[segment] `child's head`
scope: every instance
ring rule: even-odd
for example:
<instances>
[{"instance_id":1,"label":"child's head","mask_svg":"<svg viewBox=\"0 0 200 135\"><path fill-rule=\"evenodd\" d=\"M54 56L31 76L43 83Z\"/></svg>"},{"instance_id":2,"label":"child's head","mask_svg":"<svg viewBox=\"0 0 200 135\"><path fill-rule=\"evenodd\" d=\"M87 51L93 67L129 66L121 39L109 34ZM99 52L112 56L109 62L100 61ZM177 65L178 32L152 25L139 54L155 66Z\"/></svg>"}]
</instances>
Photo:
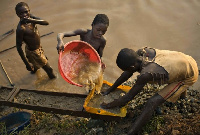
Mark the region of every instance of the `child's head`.
<instances>
[{"instance_id":1,"label":"child's head","mask_svg":"<svg viewBox=\"0 0 200 135\"><path fill-rule=\"evenodd\" d=\"M97 14L94 19L92 23L92 30L94 37L98 38L102 38L100 37L105 34L109 25L109 20L107 16L108 15L102 14Z\"/></svg>"},{"instance_id":2,"label":"child's head","mask_svg":"<svg viewBox=\"0 0 200 135\"><path fill-rule=\"evenodd\" d=\"M17 14L19 18L29 18L30 16L30 12L28 4L24 2L21 2L17 4L15 8L16 14Z\"/></svg>"},{"instance_id":3,"label":"child's head","mask_svg":"<svg viewBox=\"0 0 200 135\"><path fill-rule=\"evenodd\" d=\"M118 54L116 61L117 65L120 69L124 70L124 71L128 69L129 67L134 66L135 62L136 63L138 55L137 54L134 50L126 48L122 49L121 50Z\"/></svg>"},{"instance_id":4,"label":"child's head","mask_svg":"<svg viewBox=\"0 0 200 135\"><path fill-rule=\"evenodd\" d=\"M97 23L102 23L108 26L109 26L109 17L108 19L107 15L103 14L97 14L94 19L92 23L92 25L99 24Z\"/></svg>"}]
</instances>

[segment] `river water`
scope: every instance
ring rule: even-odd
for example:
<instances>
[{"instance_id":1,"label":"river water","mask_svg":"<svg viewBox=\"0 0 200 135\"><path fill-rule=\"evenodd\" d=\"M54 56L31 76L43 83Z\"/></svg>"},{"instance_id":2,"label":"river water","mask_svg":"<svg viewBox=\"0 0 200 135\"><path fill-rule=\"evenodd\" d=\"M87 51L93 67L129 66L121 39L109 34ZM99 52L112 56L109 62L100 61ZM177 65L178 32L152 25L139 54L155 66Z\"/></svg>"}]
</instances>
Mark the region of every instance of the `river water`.
<instances>
[{"instance_id":1,"label":"river water","mask_svg":"<svg viewBox=\"0 0 200 135\"><path fill-rule=\"evenodd\" d=\"M0 59L7 73L15 86L28 89L35 89L68 92L85 93L84 89L76 86L71 85L64 81L60 75L58 69L58 56L56 48L57 44L57 40L56 39L57 33L69 31L79 28L91 28L91 24L96 14L102 13L107 14L110 20L110 25L105 35L107 42L103 56L103 60L107 67L104 73L104 79L112 83L119 77L122 72L117 66L115 62L118 52L123 48L129 48L138 49L145 46L154 47L154 48L180 51L192 56L196 60L199 66L200 60L200 15L200 1L196 0L122 0L50 0L46 1L36 0L24 0L29 6L32 14L48 21L51 24L47 26L43 26L37 25L41 35L51 32L55 32L52 34L41 38L41 43L52 67L56 73L57 79L53 80L49 80L45 72L41 69L34 75L30 74L25 68L25 66L17 52L16 48L0 53ZM15 13L15 7L19 0L0 0L0 35L12 29L16 29L19 19ZM15 33L0 42L0 51L15 45ZM9 86L10 84L2 69L0 69L0 85ZM72 40L79 39L78 35L77 37L64 38L65 43ZM200 82L198 81L193 87L196 89L200 90Z\"/></svg>"}]
</instances>

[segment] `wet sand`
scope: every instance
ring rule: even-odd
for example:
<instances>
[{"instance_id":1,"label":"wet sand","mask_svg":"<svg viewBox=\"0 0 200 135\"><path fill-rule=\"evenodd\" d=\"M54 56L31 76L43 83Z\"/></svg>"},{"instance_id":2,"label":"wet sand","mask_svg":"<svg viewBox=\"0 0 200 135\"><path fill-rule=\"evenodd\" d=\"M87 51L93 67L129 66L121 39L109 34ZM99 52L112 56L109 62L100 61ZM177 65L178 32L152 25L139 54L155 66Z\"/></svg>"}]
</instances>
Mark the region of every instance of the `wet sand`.
<instances>
[{"instance_id":1,"label":"wet sand","mask_svg":"<svg viewBox=\"0 0 200 135\"><path fill-rule=\"evenodd\" d=\"M52 0L46 1L41 1L37 0L33 1L29 0L24 0L29 6L32 14L48 21L51 25L45 26L37 25L41 35L54 31L54 33L45 37L41 38L41 45L42 45L51 65L56 73L58 79L49 80L45 72L41 69L34 75L30 74L26 69L25 66L17 52L16 48L10 50L0 54L0 59L13 83L18 87L30 89L35 89L56 91L81 93L85 93L85 89L71 85L64 81L60 75L58 69L58 56L56 48L57 44L56 33L73 30L79 28L91 28L91 24L96 14L101 13L107 14L110 20L110 25L106 34L107 44L104 51L103 60L107 67L104 74L104 79L113 83L119 76L122 72L116 65L115 60L120 49L127 47L128 48L138 49L145 46L148 46L160 49L165 49L179 51L192 56L196 60L199 66L200 60L200 56L199 52L200 48L200 18L199 14L200 10L200 1L194 0L189 1L187 0L161 0L163 1L155 0L144 1L136 0L127 0L126 2L118 0L103 0L99 1L89 0L85 1L79 0L64 0L56 1ZM0 2L0 35L12 29L16 29L19 19L16 15L14 10L15 6L21 0L7 0ZM15 45L15 33L0 42L0 51ZM0 85L9 86L9 82L0 66ZM64 43L79 38L77 35L76 37L64 38ZM194 88L200 90L200 82L198 81L194 86Z\"/></svg>"}]
</instances>

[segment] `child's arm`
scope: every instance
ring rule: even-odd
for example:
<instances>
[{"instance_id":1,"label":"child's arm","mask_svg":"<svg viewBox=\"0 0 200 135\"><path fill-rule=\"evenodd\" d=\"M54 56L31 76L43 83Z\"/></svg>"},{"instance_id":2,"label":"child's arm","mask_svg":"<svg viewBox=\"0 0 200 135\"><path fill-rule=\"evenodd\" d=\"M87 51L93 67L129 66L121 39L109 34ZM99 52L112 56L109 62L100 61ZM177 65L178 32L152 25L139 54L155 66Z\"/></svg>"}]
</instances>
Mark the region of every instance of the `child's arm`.
<instances>
[{"instance_id":1,"label":"child's arm","mask_svg":"<svg viewBox=\"0 0 200 135\"><path fill-rule=\"evenodd\" d=\"M30 14L30 18L41 20L41 18L37 17L32 14Z\"/></svg>"},{"instance_id":2,"label":"child's arm","mask_svg":"<svg viewBox=\"0 0 200 135\"><path fill-rule=\"evenodd\" d=\"M22 23L31 23L43 25L49 25L49 23L47 21L43 20L38 17L36 17L32 15L31 14L30 18L24 18L22 19Z\"/></svg>"},{"instance_id":3,"label":"child's arm","mask_svg":"<svg viewBox=\"0 0 200 135\"><path fill-rule=\"evenodd\" d=\"M104 39L101 44L100 49L99 47L98 53L101 59L101 64L102 62L101 66L103 70L104 72L104 70L106 67L106 66L103 62L102 58L103 54L103 50L104 50L106 44L106 40Z\"/></svg>"},{"instance_id":4,"label":"child's arm","mask_svg":"<svg viewBox=\"0 0 200 135\"><path fill-rule=\"evenodd\" d=\"M58 33L57 37L58 45L57 43L57 48L58 54L60 51L64 51L64 46L63 39L64 37L68 37L80 35L87 33L87 30L85 29L78 29L76 30L67 32L59 33Z\"/></svg>"},{"instance_id":5,"label":"child's arm","mask_svg":"<svg viewBox=\"0 0 200 135\"><path fill-rule=\"evenodd\" d=\"M103 56L103 51L105 47L106 43L106 40L104 38L99 48L99 51L98 51L100 58Z\"/></svg>"},{"instance_id":6,"label":"child's arm","mask_svg":"<svg viewBox=\"0 0 200 135\"><path fill-rule=\"evenodd\" d=\"M16 42L17 50L21 58L26 66L26 67L28 71L32 71L34 69L32 67L27 60L22 49L23 36L24 30L22 29L18 30L20 29L17 29L16 34Z\"/></svg>"},{"instance_id":7,"label":"child's arm","mask_svg":"<svg viewBox=\"0 0 200 135\"><path fill-rule=\"evenodd\" d=\"M131 88L127 94L119 98L114 100L113 102L107 103L103 103L102 102L101 107L105 109L112 108L117 106L121 106L120 107L125 105L130 101L143 89L144 85L148 83L149 81L153 80L153 78L151 74L147 73L148 74L144 74L140 76L137 80L135 85Z\"/></svg>"},{"instance_id":8,"label":"child's arm","mask_svg":"<svg viewBox=\"0 0 200 135\"><path fill-rule=\"evenodd\" d=\"M113 91L120 85L124 82L128 80L133 74L133 72L124 71L121 75L115 82L107 91L101 93L104 95L106 95Z\"/></svg>"}]
</instances>

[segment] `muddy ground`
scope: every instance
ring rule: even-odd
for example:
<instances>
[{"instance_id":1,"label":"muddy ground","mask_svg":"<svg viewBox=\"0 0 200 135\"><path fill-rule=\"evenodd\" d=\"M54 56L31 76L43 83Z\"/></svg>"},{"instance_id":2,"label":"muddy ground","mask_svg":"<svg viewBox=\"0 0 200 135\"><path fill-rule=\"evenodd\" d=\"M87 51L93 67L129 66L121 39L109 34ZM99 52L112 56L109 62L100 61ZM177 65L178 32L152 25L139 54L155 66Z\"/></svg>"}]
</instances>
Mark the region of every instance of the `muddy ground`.
<instances>
[{"instance_id":1,"label":"muddy ground","mask_svg":"<svg viewBox=\"0 0 200 135\"><path fill-rule=\"evenodd\" d=\"M49 113L39 112L28 110L24 110L32 113L31 123L30 127L24 130L19 133L21 135L57 135L119 135L126 135L128 131L138 115L139 115L146 101L150 97L155 93L152 91L160 88L156 86L146 86L144 90L129 103L127 107L128 111L126 117L121 119L120 121L108 121L88 118L76 117L68 115L53 114ZM143 129L139 134L152 135L200 135L200 94L197 90L189 89L188 94L186 99L179 99L174 105L168 102L164 103L161 107L156 110L151 120ZM1 106L0 117L2 117L12 112L21 111L21 109L10 107ZM0 99L4 98L5 91L1 89L1 94ZM22 102L22 95L19 95L17 99L13 99ZM43 102L44 105L48 102ZM38 96L35 100L39 99ZM52 101L52 97L49 97ZM21 94L26 94L25 92ZM47 99L49 98L45 97Z\"/></svg>"}]
</instances>

